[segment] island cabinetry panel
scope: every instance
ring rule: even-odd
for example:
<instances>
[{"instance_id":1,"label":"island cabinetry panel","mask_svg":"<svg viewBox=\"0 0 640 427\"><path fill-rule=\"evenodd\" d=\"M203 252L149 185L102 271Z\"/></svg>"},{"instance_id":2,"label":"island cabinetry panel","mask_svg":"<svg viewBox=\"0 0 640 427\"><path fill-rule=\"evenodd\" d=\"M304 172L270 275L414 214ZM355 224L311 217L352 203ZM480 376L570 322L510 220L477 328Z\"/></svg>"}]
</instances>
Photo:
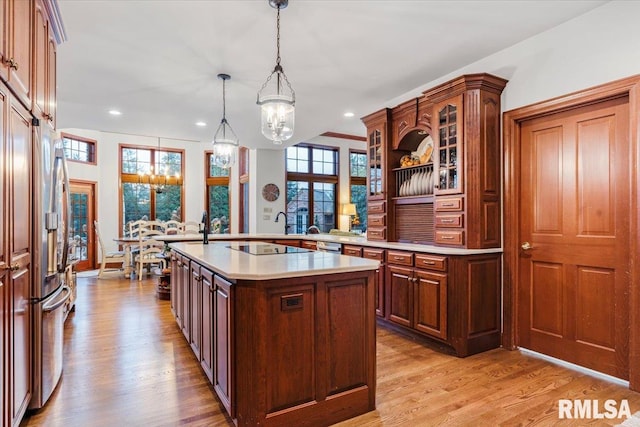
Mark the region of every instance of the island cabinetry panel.
<instances>
[{"instance_id":1,"label":"island cabinetry panel","mask_svg":"<svg viewBox=\"0 0 640 427\"><path fill-rule=\"evenodd\" d=\"M190 317L194 322L199 318L200 326L191 325L191 338L197 330L201 331L200 349L192 347L222 404L238 426L274 426L293 425L326 426L375 409L375 294L373 270L266 280L228 280L195 260L191 260L184 289L191 289L191 304L198 304L200 316ZM177 269L179 261L185 264L180 253L176 253L172 261ZM194 294L194 282L198 283L199 291Z\"/></svg>"},{"instance_id":2,"label":"island cabinetry panel","mask_svg":"<svg viewBox=\"0 0 640 427\"><path fill-rule=\"evenodd\" d=\"M212 326L213 342L213 386L224 407L233 419L236 415L234 392L235 383L234 376L236 367L235 358L235 330L233 297L234 287L230 282L215 274L213 284L213 293L212 306L214 322ZM251 334L251 331L243 330L244 333ZM255 349L247 350L255 352ZM241 364L239 368L245 368Z\"/></svg>"},{"instance_id":3,"label":"island cabinetry panel","mask_svg":"<svg viewBox=\"0 0 640 427\"><path fill-rule=\"evenodd\" d=\"M170 259L171 265L171 288L170 305L172 313L179 327L181 327L181 312L178 307L181 297L180 292L181 290L179 284L179 274L181 259L182 257L172 250Z\"/></svg>"},{"instance_id":4,"label":"island cabinetry panel","mask_svg":"<svg viewBox=\"0 0 640 427\"><path fill-rule=\"evenodd\" d=\"M190 274L190 267L191 261L186 257L182 256L179 271L179 285L181 289L179 306L181 311L181 316L182 322L180 326L183 334L189 343L190 342L191 314L191 297Z\"/></svg>"},{"instance_id":5,"label":"island cabinetry panel","mask_svg":"<svg viewBox=\"0 0 640 427\"><path fill-rule=\"evenodd\" d=\"M201 361L201 356L200 352L201 344L202 317L201 319L202 299L201 272L201 267L196 263L190 263L190 267L189 271L190 277L189 285L190 293L190 315L189 320L190 324L189 343L198 361Z\"/></svg>"},{"instance_id":6,"label":"island cabinetry panel","mask_svg":"<svg viewBox=\"0 0 640 427\"><path fill-rule=\"evenodd\" d=\"M214 274L208 269L201 267L200 273L201 293L201 334L200 361L202 368L210 382L214 384L213 369L213 332L215 324L215 312L213 302L215 288L214 283Z\"/></svg>"}]
</instances>

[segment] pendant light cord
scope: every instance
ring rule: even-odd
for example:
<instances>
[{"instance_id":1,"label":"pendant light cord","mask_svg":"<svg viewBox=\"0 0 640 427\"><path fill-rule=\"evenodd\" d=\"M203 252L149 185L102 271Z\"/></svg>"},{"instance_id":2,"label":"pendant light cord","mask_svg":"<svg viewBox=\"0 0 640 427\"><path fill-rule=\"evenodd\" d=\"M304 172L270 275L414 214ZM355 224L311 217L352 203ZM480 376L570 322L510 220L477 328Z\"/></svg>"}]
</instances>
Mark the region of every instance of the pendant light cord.
<instances>
[{"instance_id":1,"label":"pendant light cord","mask_svg":"<svg viewBox=\"0 0 640 427\"><path fill-rule=\"evenodd\" d=\"M280 54L280 6L278 6L277 11L277 54L276 63L277 67L280 66L281 59Z\"/></svg>"}]
</instances>

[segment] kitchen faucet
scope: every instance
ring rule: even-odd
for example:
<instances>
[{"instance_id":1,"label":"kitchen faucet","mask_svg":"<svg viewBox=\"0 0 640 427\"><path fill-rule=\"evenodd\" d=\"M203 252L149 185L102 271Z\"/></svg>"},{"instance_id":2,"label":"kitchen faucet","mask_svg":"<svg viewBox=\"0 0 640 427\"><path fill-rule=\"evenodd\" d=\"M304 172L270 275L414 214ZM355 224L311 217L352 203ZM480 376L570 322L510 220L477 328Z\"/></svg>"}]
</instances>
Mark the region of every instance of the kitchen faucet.
<instances>
[{"instance_id":1,"label":"kitchen faucet","mask_svg":"<svg viewBox=\"0 0 640 427\"><path fill-rule=\"evenodd\" d=\"M280 215L283 215L285 219L284 230L284 234L287 235L288 233L288 231L287 216L285 212L280 211L276 216L275 221L276 223L280 221L279 220Z\"/></svg>"},{"instance_id":2,"label":"kitchen faucet","mask_svg":"<svg viewBox=\"0 0 640 427\"><path fill-rule=\"evenodd\" d=\"M208 237L209 233L210 225L208 218L208 212L205 210L203 213L201 221L203 224L203 244L208 244Z\"/></svg>"}]
</instances>

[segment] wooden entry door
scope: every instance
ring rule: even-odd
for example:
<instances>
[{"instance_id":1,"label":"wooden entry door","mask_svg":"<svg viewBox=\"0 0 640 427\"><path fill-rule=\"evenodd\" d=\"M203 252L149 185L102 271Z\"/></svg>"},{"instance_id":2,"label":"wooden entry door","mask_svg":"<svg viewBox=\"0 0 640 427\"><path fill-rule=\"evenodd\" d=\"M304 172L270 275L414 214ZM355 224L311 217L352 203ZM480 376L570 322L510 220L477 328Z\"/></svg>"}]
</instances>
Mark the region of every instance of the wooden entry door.
<instances>
[{"instance_id":1,"label":"wooden entry door","mask_svg":"<svg viewBox=\"0 0 640 427\"><path fill-rule=\"evenodd\" d=\"M83 271L95 269L95 233L93 229L93 222L95 218L95 206L94 202L95 188L95 183L90 182L74 181L70 181L70 196L71 222L70 229L71 239L70 256L74 257L78 261L75 268L76 271Z\"/></svg>"},{"instance_id":2,"label":"wooden entry door","mask_svg":"<svg viewBox=\"0 0 640 427\"><path fill-rule=\"evenodd\" d=\"M520 236L517 345L621 378L629 379L629 358L630 216L630 180L629 113L627 96L523 122L521 128L520 215Z\"/></svg>"}]
</instances>

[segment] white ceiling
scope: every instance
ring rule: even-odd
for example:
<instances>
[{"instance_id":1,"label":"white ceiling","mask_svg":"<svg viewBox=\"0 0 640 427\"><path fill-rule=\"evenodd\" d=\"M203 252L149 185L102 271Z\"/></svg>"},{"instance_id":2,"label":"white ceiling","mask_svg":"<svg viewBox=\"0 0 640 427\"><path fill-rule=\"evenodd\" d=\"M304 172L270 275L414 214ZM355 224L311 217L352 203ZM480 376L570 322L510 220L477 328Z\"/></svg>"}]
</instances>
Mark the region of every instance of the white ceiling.
<instances>
[{"instance_id":1,"label":"white ceiling","mask_svg":"<svg viewBox=\"0 0 640 427\"><path fill-rule=\"evenodd\" d=\"M222 82L216 78L218 73L229 73L232 79L227 84L227 118L244 146L270 148L268 141L261 135L259 108L256 104L256 93L275 65L275 32L276 10L270 7L267 0L58 0L68 38L58 49L58 128L72 127L130 134L210 142L222 116ZM281 49L282 65L296 93L296 128L292 143L303 141L328 131L365 136L365 130L359 118L387 105L388 101L457 69L586 12L606 2L573 0L561 1L474 1L290 0L289 6L281 12ZM123 111L120 117L110 116L107 111L113 108ZM200 119L209 125L205 128L197 128L194 123ZM345 111L355 112L355 118L343 118Z\"/></svg>"}]
</instances>

